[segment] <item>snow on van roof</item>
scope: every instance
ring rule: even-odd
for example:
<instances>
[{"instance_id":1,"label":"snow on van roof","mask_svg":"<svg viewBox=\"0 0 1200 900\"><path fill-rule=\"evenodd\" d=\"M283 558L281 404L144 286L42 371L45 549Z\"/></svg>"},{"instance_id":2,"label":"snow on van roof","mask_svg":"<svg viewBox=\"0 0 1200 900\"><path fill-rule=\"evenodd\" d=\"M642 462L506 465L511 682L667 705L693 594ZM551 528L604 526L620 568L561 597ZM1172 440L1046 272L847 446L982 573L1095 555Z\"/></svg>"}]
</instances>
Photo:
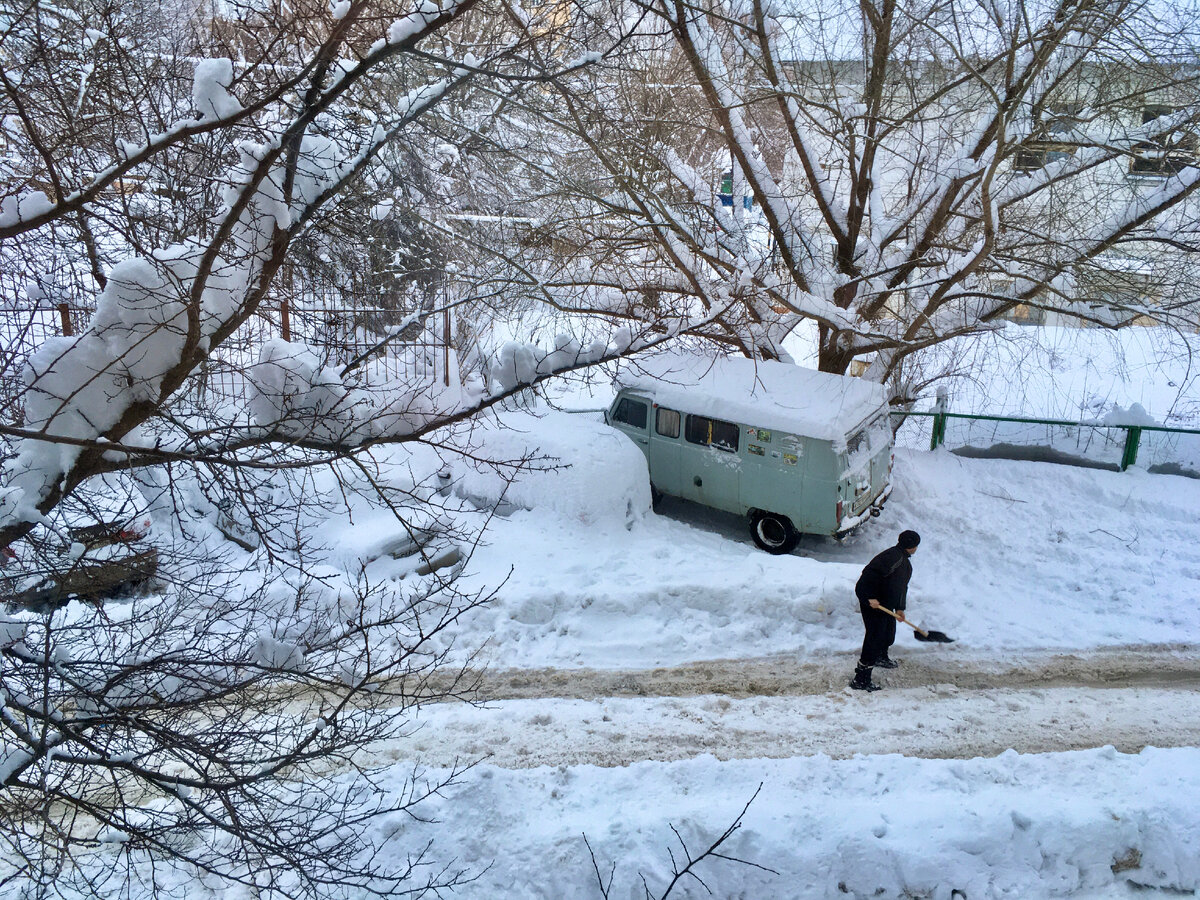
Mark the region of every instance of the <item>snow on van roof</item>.
<instances>
[{"instance_id":1,"label":"snow on van roof","mask_svg":"<svg viewBox=\"0 0 1200 900\"><path fill-rule=\"evenodd\" d=\"M843 439L851 429L879 411L888 399L882 385L856 378L825 373L785 363L730 357L715 357L693 354L666 354L639 360L616 376L618 386L650 395L660 405L743 424L831 440Z\"/></svg>"}]
</instances>

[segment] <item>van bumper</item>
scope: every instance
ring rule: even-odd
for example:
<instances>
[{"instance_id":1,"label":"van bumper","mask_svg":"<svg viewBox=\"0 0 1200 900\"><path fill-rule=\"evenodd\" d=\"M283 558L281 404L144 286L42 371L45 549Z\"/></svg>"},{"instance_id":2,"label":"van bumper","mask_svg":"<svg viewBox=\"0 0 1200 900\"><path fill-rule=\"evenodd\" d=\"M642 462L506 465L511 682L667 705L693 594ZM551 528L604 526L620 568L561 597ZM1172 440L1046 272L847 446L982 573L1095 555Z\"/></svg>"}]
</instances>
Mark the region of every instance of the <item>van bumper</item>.
<instances>
[{"instance_id":1,"label":"van bumper","mask_svg":"<svg viewBox=\"0 0 1200 900\"><path fill-rule=\"evenodd\" d=\"M857 515L844 519L835 532L836 536L843 536L852 531L871 518L876 517L880 514L893 489L893 484L889 481L880 493L867 508Z\"/></svg>"}]
</instances>

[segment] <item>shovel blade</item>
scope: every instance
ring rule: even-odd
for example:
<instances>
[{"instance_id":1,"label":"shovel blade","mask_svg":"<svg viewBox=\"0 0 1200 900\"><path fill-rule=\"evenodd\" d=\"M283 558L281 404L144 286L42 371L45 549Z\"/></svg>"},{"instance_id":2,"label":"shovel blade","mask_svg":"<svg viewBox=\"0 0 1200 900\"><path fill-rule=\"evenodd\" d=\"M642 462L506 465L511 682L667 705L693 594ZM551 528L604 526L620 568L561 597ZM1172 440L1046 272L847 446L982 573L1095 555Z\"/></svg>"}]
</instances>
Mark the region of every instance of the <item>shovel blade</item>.
<instances>
[{"instance_id":1,"label":"shovel blade","mask_svg":"<svg viewBox=\"0 0 1200 900\"><path fill-rule=\"evenodd\" d=\"M925 642L951 643L955 640L941 631L929 630L924 633L914 631L914 635L918 641Z\"/></svg>"}]
</instances>

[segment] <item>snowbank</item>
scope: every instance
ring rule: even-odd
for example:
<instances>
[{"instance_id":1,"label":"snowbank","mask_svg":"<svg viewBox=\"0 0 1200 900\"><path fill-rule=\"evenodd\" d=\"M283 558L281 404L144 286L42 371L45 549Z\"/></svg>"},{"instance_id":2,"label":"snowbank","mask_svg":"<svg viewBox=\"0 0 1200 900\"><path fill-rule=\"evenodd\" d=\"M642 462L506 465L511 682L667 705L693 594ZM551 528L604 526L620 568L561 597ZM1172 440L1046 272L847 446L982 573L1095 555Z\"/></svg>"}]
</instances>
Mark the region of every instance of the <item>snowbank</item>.
<instances>
[{"instance_id":1,"label":"snowbank","mask_svg":"<svg viewBox=\"0 0 1200 900\"><path fill-rule=\"evenodd\" d=\"M484 767L436 811L442 824L428 833L445 853L478 867L492 865L470 893L478 897L593 898L599 896L584 834L605 877L616 863L611 897L642 897L640 872L656 897L671 879L669 851L682 855L672 824L694 855L704 851L734 820L762 783L763 789L722 852L776 871L718 860L704 861L698 871L715 897L858 898L970 898L1044 898L1096 894L1123 882L1183 892L1200 889L1200 806L1200 749L1148 750L1127 756L1108 747L1092 751L1022 756L1010 751L992 759L949 761L880 756L837 761L821 755L784 760L719 761L705 756L678 763L641 763L615 770L584 766L513 771ZM686 896L710 896L691 881Z\"/></svg>"},{"instance_id":2,"label":"snowbank","mask_svg":"<svg viewBox=\"0 0 1200 900\"><path fill-rule=\"evenodd\" d=\"M475 458L496 461L498 465L466 459L455 465L452 475L455 492L482 505L502 504L502 512L515 508L538 511L532 521L544 539L550 525L546 513L588 526L607 521L628 526L641 519L650 507L649 477L644 455L628 438L593 418L548 410L536 412L503 412L479 426L472 436L470 446Z\"/></svg>"}]
</instances>

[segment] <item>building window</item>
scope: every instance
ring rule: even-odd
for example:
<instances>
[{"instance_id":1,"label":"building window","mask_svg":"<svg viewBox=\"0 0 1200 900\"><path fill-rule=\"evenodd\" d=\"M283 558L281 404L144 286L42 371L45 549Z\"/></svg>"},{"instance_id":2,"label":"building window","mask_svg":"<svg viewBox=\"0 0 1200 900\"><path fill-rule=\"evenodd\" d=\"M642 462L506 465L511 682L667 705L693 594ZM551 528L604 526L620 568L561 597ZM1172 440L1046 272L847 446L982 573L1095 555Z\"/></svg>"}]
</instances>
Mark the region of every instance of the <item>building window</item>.
<instances>
[{"instance_id":1,"label":"building window","mask_svg":"<svg viewBox=\"0 0 1200 900\"><path fill-rule=\"evenodd\" d=\"M1013 169L1019 172L1031 172L1043 168L1047 164L1072 157L1080 145L1078 132L1080 106L1076 104L1057 103L1033 112L1036 122L1030 135L1016 151L1013 157Z\"/></svg>"},{"instance_id":2,"label":"building window","mask_svg":"<svg viewBox=\"0 0 1200 900\"><path fill-rule=\"evenodd\" d=\"M1036 141L1028 141L1016 150L1013 159L1013 166L1016 171L1023 172L1031 172L1043 168L1049 163L1071 158L1076 150L1076 145L1060 142L1040 140Z\"/></svg>"},{"instance_id":3,"label":"building window","mask_svg":"<svg viewBox=\"0 0 1200 900\"><path fill-rule=\"evenodd\" d=\"M1130 173L1136 176L1165 178L1177 174L1185 168L1197 164L1197 138L1195 134L1172 130L1153 140L1140 141L1134 144L1132 150L1133 156L1130 163ZM1170 106L1147 106L1142 109L1142 125L1147 124L1175 112Z\"/></svg>"}]
</instances>

